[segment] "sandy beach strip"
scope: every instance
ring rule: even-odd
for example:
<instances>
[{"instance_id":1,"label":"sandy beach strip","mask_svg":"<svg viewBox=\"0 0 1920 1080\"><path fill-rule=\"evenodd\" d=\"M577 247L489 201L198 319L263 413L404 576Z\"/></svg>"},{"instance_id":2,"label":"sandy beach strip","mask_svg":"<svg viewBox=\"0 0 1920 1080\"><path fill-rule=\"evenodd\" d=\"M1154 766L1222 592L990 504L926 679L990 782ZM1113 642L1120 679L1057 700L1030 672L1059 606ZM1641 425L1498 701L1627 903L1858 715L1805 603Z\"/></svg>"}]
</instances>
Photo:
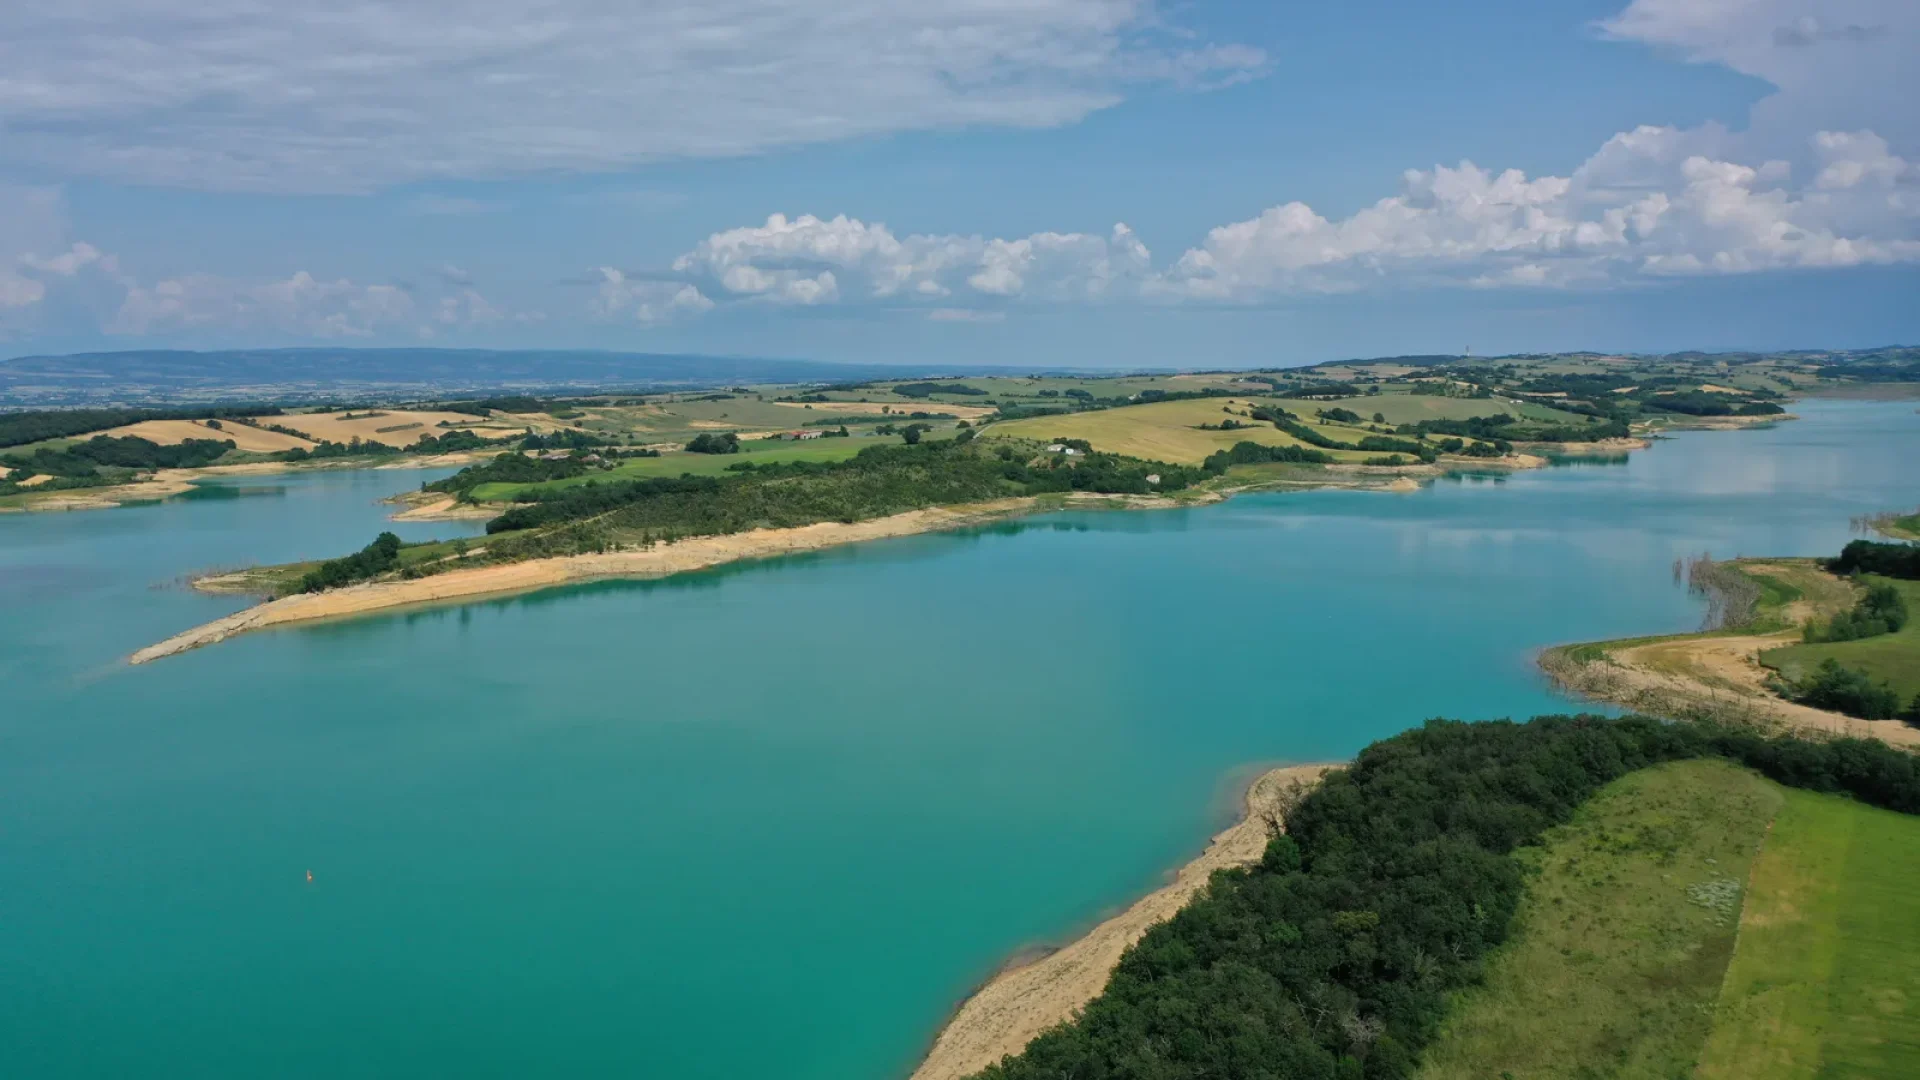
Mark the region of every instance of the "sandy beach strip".
<instances>
[{"instance_id":1,"label":"sandy beach strip","mask_svg":"<svg viewBox=\"0 0 1920 1080\"><path fill-rule=\"evenodd\" d=\"M851 524L829 522L788 529L762 529L741 533L688 539L647 549L549 558L451 571L423 578L365 584L272 600L183 632L132 654L130 663L140 664L225 640L238 634L294 623L349 616L404 606L534 590L603 578L666 576L736 561L809 551L849 543L957 528L1024 512L1035 506L1035 499L1022 498L951 508L929 508Z\"/></svg>"},{"instance_id":2,"label":"sandy beach strip","mask_svg":"<svg viewBox=\"0 0 1920 1080\"><path fill-rule=\"evenodd\" d=\"M1337 765L1317 764L1276 768L1259 776L1245 795L1242 819L1214 837L1201 855L1180 869L1172 882L1144 897L1071 944L1036 961L1002 971L967 1000L944 1027L910 1080L959 1080L1024 1049L1035 1036L1071 1019L1102 991L1123 953L1153 926L1172 916L1205 886L1215 871L1252 864L1264 853L1270 833L1298 797Z\"/></svg>"}]
</instances>

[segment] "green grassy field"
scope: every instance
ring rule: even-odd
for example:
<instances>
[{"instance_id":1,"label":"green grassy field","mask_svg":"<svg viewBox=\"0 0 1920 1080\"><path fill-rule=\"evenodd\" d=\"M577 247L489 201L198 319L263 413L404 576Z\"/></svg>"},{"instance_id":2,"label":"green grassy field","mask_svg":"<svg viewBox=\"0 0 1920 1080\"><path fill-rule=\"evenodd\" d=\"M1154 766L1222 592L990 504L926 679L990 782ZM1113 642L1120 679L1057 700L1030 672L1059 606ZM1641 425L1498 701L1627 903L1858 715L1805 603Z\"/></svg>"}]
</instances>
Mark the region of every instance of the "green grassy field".
<instances>
[{"instance_id":1,"label":"green grassy field","mask_svg":"<svg viewBox=\"0 0 1920 1080\"><path fill-rule=\"evenodd\" d=\"M1390 426L1426 420L1463 420L1505 413L1522 419L1537 420L1557 425L1585 424L1585 417L1529 402L1494 399L1453 398L1399 393L1384 393L1331 401L1283 399L1278 402L1280 406L1305 418L1312 418L1316 410L1338 407L1345 408L1369 419L1379 413Z\"/></svg>"},{"instance_id":2,"label":"green grassy field","mask_svg":"<svg viewBox=\"0 0 1920 1080\"><path fill-rule=\"evenodd\" d=\"M1678 762L1632 773L1606 788L1540 846L1519 852L1530 879L1513 938L1493 958L1484 984L1457 995L1439 1037L1427 1050L1421 1076L1427 1080L1463 1080L1686 1076L1712 1029L1713 1007L1734 948L1744 884L1769 822L1784 803L1783 789L1750 772L1718 760Z\"/></svg>"},{"instance_id":3,"label":"green grassy field","mask_svg":"<svg viewBox=\"0 0 1920 1080\"><path fill-rule=\"evenodd\" d=\"M1891 515L1876 523L1879 530L1888 536L1897 539L1920 540L1920 511L1911 514L1901 515Z\"/></svg>"},{"instance_id":4,"label":"green grassy field","mask_svg":"<svg viewBox=\"0 0 1920 1080\"><path fill-rule=\"evenodd\" d=\"M1241 414L1265 400L1216 398L1145 404L1068 415L1040 417L995 423L981 431L984 437L1009 437L1045 441L1057 438L1085 439L1097 450L1150 460L1197 465L1209 455L1244 441L1273 446L1305 445L1267 423L1246 420ZM1330 438L1353 442L1369 433L1363 429L1319 424ZM1251 426L1229 431L1202 431L1197 425L1219 423L1231 417ZM1355 451L1329 451L1336 460L1361 462L1379 455Z\"/></svg>"},{"instance_id":5,"label":"green grassy field","mask_svg":"<svg viewBox=\"0 0 1920 1080\"><path fill-rule=\"evenodd\" d=\"M629 458L611 470L593 472L579 477L536 484L492 483L480 485L473 490L474 501L511 501L534 486L549 489L574 486L592 481L602 482L688 474L699 475L723 475L729 465L748 461L758 465L800 461L819 462L845 460L865 447L884 443L899 444L899 438L869 437L820 439L806 442L756 440L744 443L740 454L665 453L658 458Z\"/></svg>"},{"instance_id":6,"label":"green grassy field","mask_svg":"<svg viewBox=\"0 0 1920 1080\"><path fill-rule=\"evenodd\" d=\"M1920 1076L1920 844L1920 818L1869 807L1839 797L1791 790L1753 867L1750 896L1742 915L1739 938L1696 1076L1703 1080L1793 1080L1835 1077L1895 1079Z\"/></svg>"},{"instance_id":7,"label":"green grassy field","mask_svg":"<svg viewBox=\"0 0 1920 1080\"><path fill-rule=\"evenodd\" d=\"M1796 680L1804 676L1825 659L1831 658L1846 666L1864 671L1875 679L1890 683L1906 702L1920 692L1920 583L1870 577L1870 581L1890 583L1900 590L1911 614L1908 624L1899 632L1846 642L1797 644L1766 651L1759 656L1761 663L1780 672L1785 678Z\"/></svg>"}]
</instances>

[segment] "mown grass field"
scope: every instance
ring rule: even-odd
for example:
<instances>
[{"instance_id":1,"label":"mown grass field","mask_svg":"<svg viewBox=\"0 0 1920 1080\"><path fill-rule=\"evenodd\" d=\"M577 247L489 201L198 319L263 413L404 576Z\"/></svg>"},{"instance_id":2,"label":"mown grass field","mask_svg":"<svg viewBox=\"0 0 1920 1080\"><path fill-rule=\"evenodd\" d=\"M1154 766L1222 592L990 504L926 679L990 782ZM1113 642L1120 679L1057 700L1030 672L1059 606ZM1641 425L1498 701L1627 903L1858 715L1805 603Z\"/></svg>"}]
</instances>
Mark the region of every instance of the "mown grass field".
<instances>
[{"instance_id":1,"label":"mown grass field","mask_svg":"<svg viewBox=\"0 0 1920 1080\"><path fill-rule=\"evenodd\" d=\"M1608 786L1538 847L1519 852L1530 878L1512 939L1493 957L1484 984L1457 995L1441 1033L1424 1055L1423 1080L1467 1080L1687 1076L1712 1030L1715 1002L1735 946L1745 882L1769 823L1785 802L1784 790L1749 771L1718 760L1678 762L1633 773Z\"/></svg>"},{"instance_id":2,"label":"mown grass field","mask_svg":"<svg viewBox=\"0 0 1920 1080\"><path fill-rule=\"evenodd\" d=\"M1805 1080L1828 1077L1897 1080L1920 1076L1920 818L1870 807L1840 797L1791 790L1755 863L1735 951L1696 1075L1701 1080Z\"/></svg>"},{"instance_id":3,"label":"mown grass field","mask_svg":"<svg viewBox=\"0 0 1920 1080\"><path fill-rule=\"evenodd\" d=\"M1874 679L1890 683L1905 701L1920 693L1920 583L1881 578L1868 578L1875 582L1891 584L1900 590L1911 614L1907 625L1899 632L1847 642L1796 644L1763 652L1760 656L1761 663L1778 671L1787 679L1799 679L1829 657L1843 665L1864 671Z\"/></svg>"},{"instance_id":4,"label":"mown grass field","mask_svg":"<svg viewBox=\"0 0 1920 1080\"><path fill-rule=\"evenodd\" d=\"M1039 417L996 423L982 430L983 437L1009 437L1046 441L1057 438L1085 439L1097 450L1151 460L1182 464L1198 464L1211 454L1245 441L1272 446L1305 445L1266 422L1246 420L1241 414L1251 407L1271 402L1249 398L1218 398L1144 404L1068 415ZM1363 429L1324 424L1327 436L1343 441L1355 441L1369 433ZM1230 417L1251 426L1229 431L1199 431L1199 424L1217 424ZM1360 462L1379 455L1355 451L1329 451L1336 460Z\"/></svg>"},{"instance_id":5,"label":"mown grass field","mask_svg":"<svg viewBox=\"0 0 1920 1080\"><path fill-rule=\"evenodd\" d=\"M758 465L800 461L815 462L838 461L851 457L864 447L887 442L898 444L900 439L848 437L796 442L755 441L744 443L741 454L666 453L658 458L628 458L611 470L591 472L583 476L537 484L493 483L479 485L473 492L474 501L512 501L530 488L552 489L575 486L592 481L600 482L691 474L696 475L723 475L729 465L748 461Z\"/></svg>"},{"instance_id":6,"label":"mown grass field","mask_svg":"<svg viewBox=\"0 0 1920 1080\"><path fill-rule=\"evenodd\" d=\"M1384 417L1384 423L1394 425L1441 419L1463 420L1505 413L1525 420L1536 420L1558 425L1585 424L1585 417L1529 402L1493 399L1452 398L1400 393L1385 393L1330 401L1283 399L1278 402L1280 406L1304 418L1312 418L1316 410L1338 407L1345 408L1369 419L1378 414Z\"/></svg>"}]
</instances>

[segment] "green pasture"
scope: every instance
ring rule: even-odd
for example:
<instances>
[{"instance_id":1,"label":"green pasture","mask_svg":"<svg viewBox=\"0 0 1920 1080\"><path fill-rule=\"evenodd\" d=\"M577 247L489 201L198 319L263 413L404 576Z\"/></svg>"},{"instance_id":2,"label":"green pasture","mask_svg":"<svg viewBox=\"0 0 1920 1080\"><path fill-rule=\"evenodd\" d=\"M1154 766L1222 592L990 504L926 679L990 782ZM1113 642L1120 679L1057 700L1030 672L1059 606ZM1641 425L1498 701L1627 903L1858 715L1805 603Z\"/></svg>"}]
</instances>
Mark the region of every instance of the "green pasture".
<instances>
[{"instance_id":1,"label":"green pasture","mask_svg":"<svg viewBox=\"0 0 1920 1080\"><path fill-rule=\"evenodd\" d=\"M1814 1080L1825 1077L1893 1080L1920 1076L1920 849L1920 818L1875 808L1837 796L1786 789L1784 802L1751 873L1751 893L1743 913L1738 942L1695 1075L1701 1080Z\"/></svg>"},{"instance_id":2,"label":"green pasture","mask_svg":"<svg viewBox=\"0 0 1920 1080\"><path fill-rule=\"evenodd\" d=\"M1831 658L1844 666L1864 671L1873 679L1890 683L1906 702L1920 692L1920 583L1868 576L1867 581L1894 585L1905 598L1910 615L1907 625L1898 632L1853 641L1810 644L1802 643L1764 651L1760 656L1761 663L1778 671L1789 680L1801 679L1826 659Z\"/></svg>"},{"instance_id":3,"label":"green pasture","mask_svg":"<svg viewBox=\"0 0 1920 1080\"><path fill-rule=\"evenodd\" d=\"M514 501L522 492L535 487L552 490L586 483L661 477L724 475L728 466L748 461L758 465L792 462L826 462L844 460L858 453L863 447L898 442L898 437L822 438L804 442L761 440L745 441L739 454L705 454L670 452L656 458L628 458L611 470L591 472L583 476L534 484L516 483L490 483L477 486L471 495L475 501Z\"/></svg>"},{"instance_id":4,"label":"green pasture","mask_svg":"<svg viewBox=\"0 0 1920 1080\"><path fill-rule=\"evenodd\" d=\"M1734 949L1749 868L1784 797L1781 788L1751 772L1715 759L1661 765L1624 776L1579 809L1572 822L1549 832L1541 846L1517 852L1529 881L1512 938L1491 958L1484 983L1457 994L1419 1074L1426 1080L1493 1080L1497 1078L1686 1077L1712 1029L1715 1002Z\"/></svg>"}]
</instances>

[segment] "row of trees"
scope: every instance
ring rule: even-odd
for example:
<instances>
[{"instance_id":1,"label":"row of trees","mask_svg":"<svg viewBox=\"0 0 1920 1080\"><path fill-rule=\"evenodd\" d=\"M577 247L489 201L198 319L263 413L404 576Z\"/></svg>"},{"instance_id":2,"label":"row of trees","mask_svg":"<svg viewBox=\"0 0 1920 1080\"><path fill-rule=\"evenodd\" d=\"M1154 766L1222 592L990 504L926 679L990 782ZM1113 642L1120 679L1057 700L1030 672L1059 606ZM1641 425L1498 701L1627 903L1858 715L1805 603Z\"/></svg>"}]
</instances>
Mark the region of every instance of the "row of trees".
<instances>
[{"instance_id":1,"label":"row of trees","mask_svg":"<svg viewBox=\"0 0 1920 1080\"><path fill-rule=\"evenodd\" d=\"M54 438L66 438L149 420L193 420L282 414L279 407L232 404L183 408L94 408L24 411L0 413L0 447L17 446Z\"/></svg>"},{"instance_id":2,"label":"row of trees","mask_svg":"<svg viewBox=\"0 0 1920 1080\"><path fill-rule=\"evenodd\" d=\"M235 448L233 440L189 439L177 444L163 445L144 438L98 435L57 450L42 446L27 454L0 455L0 463L27 475L42 474L67 478L99 479L101 467L136 470L201 467L210 464Z\"/></svg>"},{"instance_id":3,"label":"row of trees","mask_svg":"<svg viewBox=\"0 0 1920 1080\"><path fill-rule=\"evenodd\" d=\"M1529 723L1436 721L1371 746L1300 802L1257 866L1218 873L1201 895L1126 952L1103 993L1070 1022L1040 1035L1021 1053L983 1071L981 1080L1058 1080L1062 1077L1155 1080L1394 1080L1415 1075L1420 1051L1434 1037L1453 994L1476 981L1489 952L1508 937L1526 880L1512 851L1534 843L1610 780L1659 762L1706 756L1726 758L1791 786L1841 793L1900 812L1920 813L1920 769L1915 758L1874 741L1767 739L1748 729L1582 716L1537 718Z\"/></svg>"},{"instance_id":4,"label":"row of trees","mask_svg":"<svg viewBox=\"0 0 1920 1080\"><path fill-rule=\"evenodd\" d=\"M1908 580L1920 580L1920 545L1856 540L1845 545L1839 556L1828 562L1827 569L1836 574L1866 573Z\"/></svg>"},{"instance_id":5,"label":"row of trees","mask_svg":"<svg viewBox=\"0 0 1920 1080\"><path fill-rule=\"evenodd\" d=\"M598 529L662 539L804 525L824 521L852 522L935 505L949 505L1050 492L1080 491L1141 494L1182 489L1207 477L1203 470L1098 453L1030 461L1009 446L982 452L963 437L948 441L866 447L852 458L838 462L777 462L719 477L652 478L577 485L527 493L531 500L488 522L488 533L514 533L593 521ZM541 555L555 552L556 536L536 545ZM514 555L511 544L498 550Z\"/></svg>"},{"instance_id":6,"label":"row of trees","mask_svg":"<svg viewBox=\"0 0 1920 1080\"><path fill-rule=\"evenodd\" d=\"M323 562L303 576L297 588L301 592L316 592L374 578L398 566L402 543L397 535L388 530L379 534L369 545L354 554Z\"/></svg>"}]
</instances>

